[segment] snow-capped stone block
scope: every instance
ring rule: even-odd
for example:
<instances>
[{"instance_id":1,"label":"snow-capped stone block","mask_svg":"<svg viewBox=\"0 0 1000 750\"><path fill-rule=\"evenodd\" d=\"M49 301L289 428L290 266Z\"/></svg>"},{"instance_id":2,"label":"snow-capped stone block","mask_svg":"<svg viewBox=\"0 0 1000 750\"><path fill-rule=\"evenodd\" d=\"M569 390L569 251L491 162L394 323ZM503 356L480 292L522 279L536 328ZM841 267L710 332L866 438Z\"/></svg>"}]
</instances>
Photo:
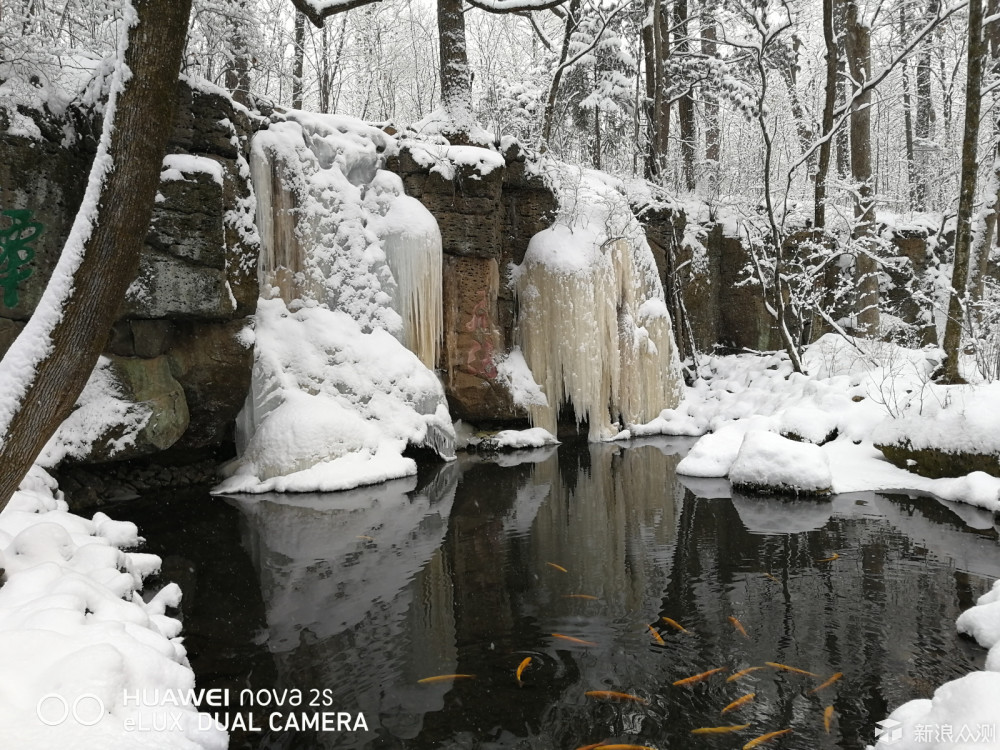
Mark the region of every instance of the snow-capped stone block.
<instances>
[{"instance_id":1,"label":"snow-capped stone block","mask_svg":"<svg viewBox=\"0 0 1000 750\"><path fill-rule=\"evenodd\" d=\"M704 478L723 477L728 474L743 442L744 431L733 426L724 426L715 432L704 435L693 445L688 453L677 466L677 473L688 476Z\"/></svg>"},{"instance_id":2,"label":"snow-capped stone block","mask_svg":"<svg viewBox=\"0 0 1000 750\"><path fill-rule=\"evenodd\" d=\"M750 431L745 435L739 451L729 471L729 478L734 487L745 492L791 494L798 496L825 496L831 493L832 477L827 457L820 447L813 444L793 441L774 433L762 431Z\"/></svg>"}]
</instances>

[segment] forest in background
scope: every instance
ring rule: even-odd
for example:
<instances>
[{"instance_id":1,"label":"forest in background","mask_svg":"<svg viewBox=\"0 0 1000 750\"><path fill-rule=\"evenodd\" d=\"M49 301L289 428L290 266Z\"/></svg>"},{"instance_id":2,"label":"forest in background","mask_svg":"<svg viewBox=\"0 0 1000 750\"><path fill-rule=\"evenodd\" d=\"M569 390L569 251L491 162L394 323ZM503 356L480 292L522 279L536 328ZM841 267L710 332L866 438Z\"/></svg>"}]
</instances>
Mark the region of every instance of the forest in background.
<instances>
[{"instance_id":1,"label":"forest in background","mask_svg":"<svg viewBox=\"0 0 1000 750\"><path fill-rule=\"evenodd\" d=\"M998 187L996 149L1000 124L996 87L1000 48L996 0L945 3L940 0L638 0L591 2L587 0L441 0L436 4L397 0L342 0L325 3L279 0L195 0L181 70L232 91L238 101L347 114L405 129L430 130L444 116L478 123L497 146L509 135L531 149L626 178L647 179L657 199L681 206L701 225L734 220L751 251L745 280L760 289L793 364L800 346L826 329L893 338L909 346L942 344L956 369L960 344L972 345L985 378L997 376L997 291L988 260L994 243ZM18 0L5 3L0 24L2 78L44 88L47 80L91 72L113 51L119 5L113 0ZM901 256L891 239L909 235L927 240L926 263ZM899 286L916 304L916 315L902 316L884 303L889 289ZM965 276L973 305L964 305L965 286L951 283L955 274Z\"/></svg>"}]
</instances>

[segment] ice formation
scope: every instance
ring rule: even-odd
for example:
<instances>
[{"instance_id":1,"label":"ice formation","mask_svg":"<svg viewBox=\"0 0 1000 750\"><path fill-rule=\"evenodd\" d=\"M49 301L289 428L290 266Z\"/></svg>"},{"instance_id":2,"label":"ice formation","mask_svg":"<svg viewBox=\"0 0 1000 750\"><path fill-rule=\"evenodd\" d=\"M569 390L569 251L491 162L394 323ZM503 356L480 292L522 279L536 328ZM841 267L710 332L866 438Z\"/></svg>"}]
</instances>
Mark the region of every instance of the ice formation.
<instances>
[{"instance_id":1,"label":"ice formation","mask_svg":"<svg viewBox=\"0 0 1000 750\"><path fill-rule=\"evenodd\" d=\"M257 313L254 367L250 393L237 425L239 457L218 492L329 491L346 489L415 473L415 462L401 455L408 444L426 446L449 458L453 454L454 434L441 385L433 373L441 331L441 241L435 220L418 202L404 195L399 177L380 169L381 160L396 144L382 131L348 117L290 113L286 121L275 123L253 139L251 171L258 202L258 222L262 246L259 272L262 294Z\"/></svg>"},{"instance_id":2,"label":"ice formation","mask_svg":"<svg viewBox=\"0 0 1000 750\"><path fill-rule=\"evenodd\" d=\"M680 392L679 364L666 305L652 254L623 194L602 175L584 172L564 181L560 198L563 212L556 224L532 237L522 264L514 269L513 278L519 306L518 339L526 361L547 399L547 404L530 404L531 423L555 433L559 407L566 401L573 407L578 422L588 420L590 440L610 439L620 432L615 423L619 417L627 424L643 423L678 403Z\"/></svg>"}]
</instances>

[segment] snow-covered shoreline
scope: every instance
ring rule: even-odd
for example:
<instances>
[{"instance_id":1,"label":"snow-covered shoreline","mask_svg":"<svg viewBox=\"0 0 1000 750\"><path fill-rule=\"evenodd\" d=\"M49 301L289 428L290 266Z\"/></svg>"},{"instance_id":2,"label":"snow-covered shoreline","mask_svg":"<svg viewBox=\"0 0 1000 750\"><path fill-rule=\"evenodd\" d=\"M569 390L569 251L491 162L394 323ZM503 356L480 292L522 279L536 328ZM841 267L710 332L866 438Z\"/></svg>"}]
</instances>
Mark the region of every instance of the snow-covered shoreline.
<instances>
[{"instance_id":1,"label":"snow-covered shoreline","mask_svg":"<svg viewBox=\"0 0 1000 750\"><path fill-rule=\"evenodd\" d=\"M6 571L0 594L0 663L11 678L0 682L0 723L6 748L124 750L137 747L179 750L220 750L228 746L228 737L209 715L182 699L175 706L167 697L183 698L196 684L182 644L180 622L165 613L179 604L181 593L177 584L168 584L147 603L140 595L144 578L160 569L160 557L128 550L141 541L134 523L114 521L99 511L89 520L70 512L52 477L35 466L0 516L0 567ZM164 700L139 699L144 692Z\"/></svg>"}]
</instances>

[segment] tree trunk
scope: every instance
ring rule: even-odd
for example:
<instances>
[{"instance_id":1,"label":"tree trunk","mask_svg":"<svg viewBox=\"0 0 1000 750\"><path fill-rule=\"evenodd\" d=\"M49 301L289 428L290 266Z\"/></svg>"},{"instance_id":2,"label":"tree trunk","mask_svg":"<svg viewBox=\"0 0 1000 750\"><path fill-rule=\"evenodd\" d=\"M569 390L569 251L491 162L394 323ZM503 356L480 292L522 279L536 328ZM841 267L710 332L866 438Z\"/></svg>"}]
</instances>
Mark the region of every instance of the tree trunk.
<instances>
[{"instance_id":1,"label":"tree trunk","mask_svg":"<svg viewBox=\"0 0 1000 750\"><path fill-rule=\"evenodd\" d=\"M565 33L560 54L560 58L550 86L543 118L542 138L543 148L548 148L554 124L556 103L559 87L569 53L572 35L575 31L579 22L580 0L570 0L570 4L567 10Z\"/></svg>"},{"instance_id":2,"label":"tree trunk","mask_svg":"<svg viewBox=\"0 0 1000 750\"><path fill-rule=\"evenodd\" d=\"M249 74L250 64L245 31L245 25L249 17L246 0L238 0L234 5L232 14L227 20L229 35L230 56L226 64L224 75L225 86L230 91L234 101L247 106L249 102L250 80Z\"/></svg>"},{"instance_id":3,"label":"tree trunk","mask_svg":"<svg viewBox=\"0 0 1000 750\"><path fill-rule=\"evenodd\" d=\"M717 94L710 86L704 86L701 92L705 125L705 141L706 181L708 189L713 193L718 183L721 149L719 120L719 106ZM705 13L702 28L701 52L707 59L715 59L718 54L718 29L714 15L717 7L714 0L707 0L703 5Z\"/></svg>"},{"instance_id":4,"label":"tree trunk","mask_svg":"<svg viewBox=\"0 0 1000 750\"><path fill-rule=\"evenodd\" d=\"M126 291L138 270L140 250L148 230L166 142L173 125L178 76L191 4L190 0L135 0L125 13L134 12L134 24L125 31L127 48L118 63L102 134L83 202L52 277L32 317L0 363L0 392L5 396L0 406L0 466L0 511L4 507L47 441L72 409L106 343Z\"/></svg>"},{"instance_id":5,"label":"tree trunk","mask_svg":"<svg viewBox=\"0 0 1000 750\"><path fill-rule=\"evenodd\" d=\"M647 132L644 165L644 174L647 179L653 180L657 173L657 164L655 156L655 115L656 67L655 22L655 0L645 0L645 21L641 31L641 39L643 50L645 91L644 112L646 118Z\"/></svg>"},{"instance_id":6,"label":"tree trunk","mask_svg":"<svg viewBox=\"0 0 1000 750\"><path fill-rule=\"evenodd\" d=\"M667 92L666 66L669 58L669 17L663 5L664 0L653 0L653 16L654 76L653 109L649 124L650 130L648 162L651 168L651 178L661 181L666 167L670 119L670 110Z\"/></svg>"},{"instance_id":7,"label":"tree trunk","mask_svg":"<svg viewBox=\"0 0 1000 750\"><path fill-rule=\"evenodd\" d=\"M904 134L907 169L908 200L911 211L914 205L917 187L919 183L919 174L916 168L914 145L912 106L908 65L905 57L901 60L902 100L904 116ZM905 7L901 6L899 12L899 31L901 43L905 43L907 26Z\"/></svg>"},{"instance_id":8,"label":"tree trunk","mask_svg":"<svg viewBox=\"0 0 1000 750\"><path fill-rule=\"evenodd\" d=\"M850 140L851 172L856 192L854 208L855 225L852 232L852 239L855 247L857 296L855 305L856 327L861 335L876 338L879 334L879 268L875 259L874 226L874 200L872 186L870 115L871 95L869 91L856 98L850 116ZM851 74L856 86L861 86L870 79L870 30L859 16L860 12L856 0L849 0L846 10L846 50Z\"/></svg>"},{"instance_id":9,"label":"tree trunk","mask_svg":"<svg viewBox=\"0 0 1000 750\"><path fill-rule=\"evenodd\" d=\"M946 356L944 380L951 383L963 382L959 372L959 356L964 314L964 300L968 283L972 234L972 217L978 168L977 151L981 106L981 87L986 54L986 46L983 34L983 0L969 0L969 31L965 118L957 229L950 297L943 346Z\"/></svg>"},{"instance_id":10,"label":"tree trunk","mask_svg":"<svg viewBox=\"0 0 1000 750\"><path fill-rule=\"evenodd\" d=\"M437 15L439 35L440 75L442 105L454 123L459 133L468 132L472 125L472 103L471 80L467 55L466 32L462 0L437 0Z\"/></svg>"},{"instance_id":11,"label":"tree trunk","mask_svg":"<svg viewBox=\"0 0 1000 750\"><path fill-rule=\"evenodd\" d=\"M690 192L696 188L695 173L695 163L697 140L695 116L695 106L693 92L689 89L678 101L678 114L683 187ZM689 23L688 0L675 0L674 13L677 38L676 50L681 57L685 56L689 50Z\"/></svg>"},{"instance_id":12,"label":"tree trunk","mask_svg":"<svg viewBox=\"0 0 1000 750\"><path fill-rule=\"evenodd\" d=\"M826 74L824 107L821 125L821 135L826 138L820 147L814 189L814 224L817 229L824 229L828 178L831 155L834 140L833 127L837 93L837 68L840 55L834 28L834 0L823 0L823 22L826 51Z\"/></svg>"},{"instance_id":13,"label":"tree trunk","mask_svg":"<svg viewBox=\"0 0 1000 750\"><path fill-rule=\"evenodd\" d=\"M300 12L296 11L294 21L294 58L292 80L292 109L303 109L303 85L304 63L305 29L306 17Z\"/></svg>"},{"instance_id":14,"label":"tree trunk","mask_svg":"<svg viewBox=\"0 0 1000 750\"><path fill-rule=\"evenodd\" d=\"M934 37L930 36L922 43L915 67L915 100L914 141L916 182L914 190L913 208L918 211L927 211L929 169L928 158L929 150L933 144L936 117L932 102L931 82L932 78L932 64L931 51ZM927 16L930 17L937 12L937 0L932 0L928 3Z\"/></svg>"}]
</instances>

